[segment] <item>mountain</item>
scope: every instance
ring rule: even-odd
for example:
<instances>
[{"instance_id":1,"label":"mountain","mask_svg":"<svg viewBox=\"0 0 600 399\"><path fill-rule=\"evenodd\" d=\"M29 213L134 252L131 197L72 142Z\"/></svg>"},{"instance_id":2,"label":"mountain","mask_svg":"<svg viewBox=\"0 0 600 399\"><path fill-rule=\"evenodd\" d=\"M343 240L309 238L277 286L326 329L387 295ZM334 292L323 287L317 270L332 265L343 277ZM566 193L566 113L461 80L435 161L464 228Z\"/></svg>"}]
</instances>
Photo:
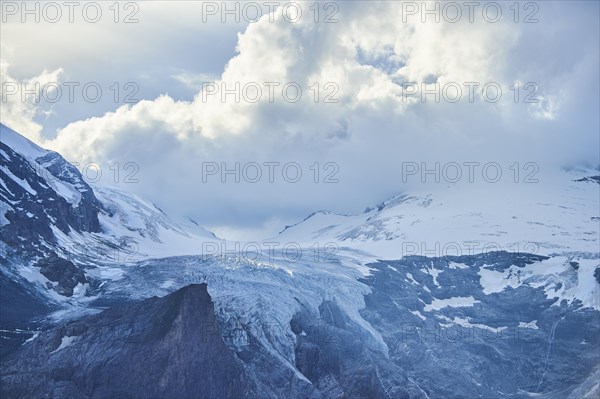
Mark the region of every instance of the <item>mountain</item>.
<instances>
[{"instance_id":1,"label":"mountain","mask_svg":"<svg viewBox=\"0 0 600 399\"><path fill-rule=\"evenodd\" d=\"M27 335L17 332L35 319L66 307L77 307L93 298L98 287L119 272L111 266L129 264L143 258L196 253L203 240L221 241L213 235L199 227L188 229L173 221L154 205L135 196L112 187L91 186L77 169L57 153L41 148L6 126L0 124L0 275L2 286L0 306L3 350L19 345Z\"/></svg>"},{"instance_id":2,"label":"mountain","mask_svg":"<svg viewBox=\"0 0 600 399\"><path fill-rule=\"evenodd\" d=\"M2 229L2 241L18 254L25 256L46 255L50 252L52 244L56 244L56 236L52 229L68 234L71 230L79 232L101 232L98 215L102 208L100 203L77 169L67 162L57 153L44 150L2 125L0 129L0 155L2 159L2 167L0 171L0 197L1 201L0 225Z\"/></svg>"},{"instance_id":3,"label":"mountain","mask_svg":"<svg viewBox=\"0 0 600 399\"><path fill-rule=\"evenodd\" d=\"M1 383L2 397L137 397L204 397L209 398L238 397L251 394L253 388L238 359L224 343L220 336L212 302L205 285L189 285L163 298L151 298L138 303L113 308L97 315L74 321L39 334L31 344L24 347L22 356L6 360ZM50 380L38 379L39 375L51 376ZM85 369L76 365L85 363Z\"/></svg>"},{"instance_id":4,"label":"mountain","mask_svg":"<svg viewBox=\"0 0 600 399\"><path fill-rule=\"evenodd\" d=\"M90 187L79 171L56 152L44 150L4 125L0 125L0 155L2 162L0 173L0 221L1 247L12 273L23 277L31 283L41 282L61 296L85 295L95 285L99 284L98 274L110 274L110 269L103 271L102 266L107 264L132 262L140 258L195 253L201 240L218 240L215 236L199 227L192 232L169 219L160 209L134 195L109 187Z\"/></svg>"},{"instance_id":5,"label":"mountain","mask_svg":"<svg viewBox=\"0 0 600 399\"><path fill-rule=\"evenodd\" d=\"M334 242L343 247L362 250L381 258L392 259L408 255L455 255L502 250L513 252L532 252L546 255L559 254L572 257L597 258L600 241L600 171L586 168L575 170L558 170L535 183L473 184L438 185L433 188L424 184L408 193L398 195L359 215L341 215L331 212L315 212L298 224L287 227L272 240L303 243Z\"/></svg>"},{"instance_id":6,"label":"mountain","mask_svg":"<svg viewBox=\"0 0 600 399\"><path fill-rule=\"evenodd\" d=\"M596 379L600 373L600 323L599 186L594 170L562 171L548 182L526 186L457 186L431 191L426 188L398 196L360 215L348 216L319 211L273 239L282 245L273 251L220 240L191 221L177 224L154 205L122 190L90 184L59 155L39 148L7 127L0 127L2 170L0 177L0 245L4 253L0 263L2 346L1 376L3 397L29 397L49 393L57 397L148 397L433 398L456 397L521 398L540 396L549 398L592 397L600 392ZM296 255L280 249L285 242L300 245ZM205 243L216 244L225 250L203 254Z\"/></svg>"}]
</instances>

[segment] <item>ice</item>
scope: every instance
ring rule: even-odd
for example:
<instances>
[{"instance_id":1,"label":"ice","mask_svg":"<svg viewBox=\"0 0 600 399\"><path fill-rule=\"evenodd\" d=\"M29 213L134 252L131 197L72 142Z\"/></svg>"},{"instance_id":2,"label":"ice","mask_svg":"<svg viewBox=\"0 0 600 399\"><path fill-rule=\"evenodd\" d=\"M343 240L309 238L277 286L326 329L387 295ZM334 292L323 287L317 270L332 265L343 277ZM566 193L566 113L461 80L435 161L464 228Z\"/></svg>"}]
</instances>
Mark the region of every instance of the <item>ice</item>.
<instances>
[{"instance_id":1,"label":"ice","mask_svg":"<svg viewBox=\"0 0 600 399\"><path fill-rule=\"evenodd\" d=\"M160 285L160 288L167 289L172 287L175 286L175 281L173 280L168 280L164 282Z\"/></svg>"},{"instance_id":2,"label":"ice","mask_svg":"<svg viewBox=\"0 0 600 399\"><path fill-rule=\"evenodd\" d=\"M115 281L120 279L123 278L124 271L122 269L118 268L103 268L100 272L100 277L104 279L107 279Z\"/></svg>"},{"instance_id":3,"label":"ice","mask_svg":"<svg viewBox=\"0 0 600 399\"><path fill-rule=\"evenodd\" d=\"M253 260L255 253L246 257L228 256L224 257L218 256L205 257L189 256L150 260L125 268L126 273L123 279L106 285L111 292L125 292L135 299L156 295L161 296L188 284L206 282L218 315L223 317L223 328L238 331L240 325L246 326L265 348L294 368L295 335L291 330L290 321L296 313L307 309L319 315L319 306L325 301L334 301L363 332L366 342L373 349L387 354L387 347L380 335L358 312L365 307L364 296L370 292L369 288L358 280L365 272L362 266L342 256L330 262L316 263L309 258L296 262L279 257L268 260L268 254L260 255L261 261ZM247 341L242 336L229 345L240 345Z\"/></svg>"}]
</instances>

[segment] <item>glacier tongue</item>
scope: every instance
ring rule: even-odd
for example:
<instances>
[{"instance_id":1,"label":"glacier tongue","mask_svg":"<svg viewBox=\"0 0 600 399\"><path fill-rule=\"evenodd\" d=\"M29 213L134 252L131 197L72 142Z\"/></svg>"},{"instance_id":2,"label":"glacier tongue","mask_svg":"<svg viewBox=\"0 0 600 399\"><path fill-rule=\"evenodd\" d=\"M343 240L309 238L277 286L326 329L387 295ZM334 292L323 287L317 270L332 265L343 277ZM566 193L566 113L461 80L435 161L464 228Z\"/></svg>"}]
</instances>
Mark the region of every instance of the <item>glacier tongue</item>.
<instances>
[{"instance_id":1,"label":"glacier tongue","mask_svg":"<svg viewBox=\"0 0 600 399\"><path fill-rule=\"evenodd\" d=\"M359 310L364 308L364 297L370 289L358 280L365 274L345 257L330 263L315 263L304 259L298 262L277 258L269 262L253 261L254 253L249 258L233 257L198 257L188 256L148 260L126 268L123 276L118 280L108 282L103 288L105 297L124 295L140 299L152 295L161 296L192 283L206 282L210 293L213 298L224 329L230 333L229 344L241 351L248 342L246 330L259 339L262 345L285 359L290 365L294 364L295 337L290 328L290 322L295 314L307 309L318 316L320 305L325 301L333 301L359 326L364 330L365 340L373 349L387 354L387 347L376 330L360 316Z\"/></svg>"}]
</instances>

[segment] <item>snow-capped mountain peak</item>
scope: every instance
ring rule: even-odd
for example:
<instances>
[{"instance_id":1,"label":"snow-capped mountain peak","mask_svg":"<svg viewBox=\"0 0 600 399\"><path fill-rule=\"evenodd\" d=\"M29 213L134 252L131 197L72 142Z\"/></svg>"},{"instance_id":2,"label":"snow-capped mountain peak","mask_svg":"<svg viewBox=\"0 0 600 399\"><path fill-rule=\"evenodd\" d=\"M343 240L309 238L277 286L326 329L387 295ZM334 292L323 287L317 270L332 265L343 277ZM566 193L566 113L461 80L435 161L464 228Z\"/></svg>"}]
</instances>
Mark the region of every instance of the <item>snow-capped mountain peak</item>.
<instances>
[{"instance_id":1,"label":"snow-capped mountain peak","mask_svg":"<svg viewBox=\"0 0 600 399\"><path fill-rule=\"evenodd\" d=\"M428 255L433 256L456 255L503 250L507 251L537 253L545 255L558 254L578 254L597 255L600 242L600 186L594 179L600 172L590 169L582 171L560 171L550 180L528 185L464 185L426 187L396 196L361 214L353 215L342 215L331 212L318 212L287 228L278 235L276 239L306 243L315 242L334 242L344 247L359 249L382 259L396 259L409 255Z\"/></svg>"}]
</instances>

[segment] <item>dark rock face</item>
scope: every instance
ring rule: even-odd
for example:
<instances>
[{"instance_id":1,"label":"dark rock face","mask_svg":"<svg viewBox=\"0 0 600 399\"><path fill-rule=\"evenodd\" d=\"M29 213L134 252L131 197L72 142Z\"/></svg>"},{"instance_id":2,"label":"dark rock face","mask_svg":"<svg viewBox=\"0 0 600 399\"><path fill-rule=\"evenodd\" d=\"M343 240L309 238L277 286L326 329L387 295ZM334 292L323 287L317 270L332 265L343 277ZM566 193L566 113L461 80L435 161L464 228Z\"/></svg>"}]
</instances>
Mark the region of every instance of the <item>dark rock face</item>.
<instances>
[{"instance_id":1,"label":"dark rock face","mask_svg":"<svg viewBox=\"0 0 600 399\"><path fill-rule=\"evenodd\" d=\"M326 301L320 307L318 317L305 311L295 315L291 322L292 331L296 334L297 342L295 353L296 357L296 366L315 386L323 398L401 398L420 397L419 392L408 386L405 374L401 368L380 352L369 347L368 338L339 308L334 302Z\"/></svg>"},{"instance_id":2,"label":"dark rock face","mask_svg":"<svg viewBox=\"0 0 600 399\"><path fill-rule=\"evenodd\" d=\"M79 284L84 284L87 282L86 277L83 272L70 261L53 255L51 255L36 262L36 266L40 267L40 272L51 281L58 283L53 288L60 294L66 296L72 296L74 288Z\"/></svg>"},{"instance_id":3,"label":"dark rock face","mask_svg":"<svg viewBox=\"0 0 600 399\"><path fill-rule=\"evenodd\" d=\"M42 240L51 243L56 242L50 226L54 226L64 233L68 233L72 229L77 231L100 232L98 213L102 208L91 188L83 179L80 173L57 153L51 153L39 159L39 164L34 167L23 156L4 144L0 143L2 166L0 170L0 179L3 183L0 187L0 201L11 205L5 216L9 223L0 228L0 237L6 244L24 254L38 254L44 250L40 245ZM54 190L48 180L53 178L69 183L82 197L75 207ZM19 181L26 183L19 185Z\"/></svg>"},{"instance_id":4,"label":"dark rock face","mask_svg":"<svg viewBox=\"0 0 600 399\"><path fill-rule=\"evenodd\" d=\"M109 310L52 328L3 358L0 370L0 397L63 397L86 398L114 397L181 398L460 398L524 398L537 395L552 398L582 397L593 390L600 363L600 312L577 301L570 302L547 296L544 288L525 285L484 293L478 275L482 269L515 273L547 258L530 254L497 253L482 255L437 258L411 257L395 261L381 261L371 264L372 273L361 280L372 290L365 297L366 307L360 312L374 330L370 331L346 313L335 299L323 301L317 310L305 305L291 318L289 326L295 337L294 359L284 358L267 345L280 338L267 331L262 336L250 327L251 319L240 320L240 330L224 322L236 318L235 309L221 309L217 317L205 284L187 286L165 297L118 305ZM431 306L435 302L456 297L471 297L474 303L467 305ZM153 273L146 265L143 269L147 289ZM242 345L230 345L241 338L246 342Z\"/></svg>"},{"instance_id":5,"label":"dark rock face","mask_svg":"<svg viewBox=\"0 0 600 399\"><path fill-rule=\"evenodd\" d=\"M5 355L19 348L24 341L33 335L32 331L39 320L52 311L58 309L57 304L48 301L48 298L42 296L38 290L20 276L16 275L10 275L6 273L0 273L0 330L2 330L0 345L0 358L4 358ZM5 261L0 258L0 267L5 267Z\"/></svg>"},{"instance_id":6,"label":"dark rock face","mask_svg":"<svg viewBox=\"0 0 600 399\"><path fill-rule=\"evenodd\" d=\"M67 234L72 231L83 232L100 232L99 212L104 212L103 207L77 169L57 153L38 148L32 153L25 155L0 141L0 251L3 258L12 260L15 265L33 263L40 268L40 272L54 283L51 288L61 295L72 296L75 285L87 282L82 267L75 266L71 261L57 257L57 242L55 230ZM11 302L2 302L1 307L2 312L10 312ZM0 268L0 274L10 273L8 264ZM13 135L18 135L2 125L2 132ZM29 289L25 286L18 290L25 293Z\"/></svg>"},{"instance_id":7,"label":"dark rock face","mask_svg":"<svg viewBox=\"0 0 600 399\"><path fill-rule=\"evenodd\" d=\"M600 184L600 176L588 176L574 181L578 182L594 182Z\"/></svg>"},{"instance_id":8,"label":"dark rock face","mask_svg":"<svg viewBox=\"0 0 600 399\"><path fill-rule=\"evenodd\" d=\"M600 311L583 307L576 301L570 303L547 297L543 289L523 285L488 294L482 293L478 273L483 264L487 270L503 271L512 265L520 267L545 258L535 255L500 252L464 257L427 258L415 256L396 261L381 261L370 265L377 270L363 281L372 288L372 293L365 297L366 307L361 313L382 336L389 349L389 359L401 368L412 387L417 386L430 398L467 397L501 398L506 397L527 397L540 394L553 398L565 398L580 388L600 365ZM426 307L435 299L443 300L455 297L471 297L475 302L469 306ZM450 268L450 262L462 263L466 268ZM427 268L437 269L435 280Z\"/></svg>"},{"instance_id":9,"label":"dark rock face","mask_svg":"<svg viewBox=\"0 0 600 399\"><path fill-rule=\"evenodd\" d=\"M0 301L2 305L0 308L0 323L21 323L39 317L45 316L49 311L58 309L56 304L48 301L48 298L40 294L39 290L34 287L22 277L17 274L0 273ZM5 259L0 259L0 269L7 269L7 263Z\"/></svg>"},{"instance_id":10,"label":"dark rock face","mask_svg":"<svg viewBox=\"0 0 600 399\"><path fill-rule=\"evenodd\" d=\"M578 270L579 268L579 263L575 261L570 261L569 263L571 267L575 270Z\"/></svg>"},{"instance_id":11,"label":"dark rock face","mask_svg":"<svg viewBox=\"0 0 600 399\"><path fill-rule=\"evenodd\" d=\"M35 160L53 176L59 180L70 184L81 194L82 198L76 211L69 215L69 225L77 231L96 232L101 231L98 219L98 212L103 209L102 205L96 197L91 187L87 184L79 171L59 154L51 151L46 155Z\"/></svg>"},{"instance_id":12,"label":"dark rock face","mask_svg":"<svg viewBox=\"0 0 600 399\"><path fill-rule=\"evenodd\" d=\"M68 233L73 229L80 232L101 232L97 213L103 208L89 186L78 171L58 154L51 152L36 161L40 162L34 166L20 154L4 144L0 142L0 159L2 163L0 170L0 201L10 206L5 216L9 223L0 228L0 239L20 255L28 256L44 254L48 252L43 243L55 243L55 238L50 226L54 226L64 233ZM53 179L66 182L75 189L81 198L75 207L56 192L51 183Z\"/></svg>"},{"instance_id":13,"label":"dark rock face","mask_svg":"<svg viewBox=\"0 0 600 399\"><path fill-rule=\"evenodd\" d=\"M223 342L215 315L213 303L206 289L206 284L187 286L163 298L154 297L138 303L121 306L67 324L43 333L3 361L1 392L3 397L139 398L233 398L258 396L245 374L240 360Z\"/></svg>"}]
</instances>

